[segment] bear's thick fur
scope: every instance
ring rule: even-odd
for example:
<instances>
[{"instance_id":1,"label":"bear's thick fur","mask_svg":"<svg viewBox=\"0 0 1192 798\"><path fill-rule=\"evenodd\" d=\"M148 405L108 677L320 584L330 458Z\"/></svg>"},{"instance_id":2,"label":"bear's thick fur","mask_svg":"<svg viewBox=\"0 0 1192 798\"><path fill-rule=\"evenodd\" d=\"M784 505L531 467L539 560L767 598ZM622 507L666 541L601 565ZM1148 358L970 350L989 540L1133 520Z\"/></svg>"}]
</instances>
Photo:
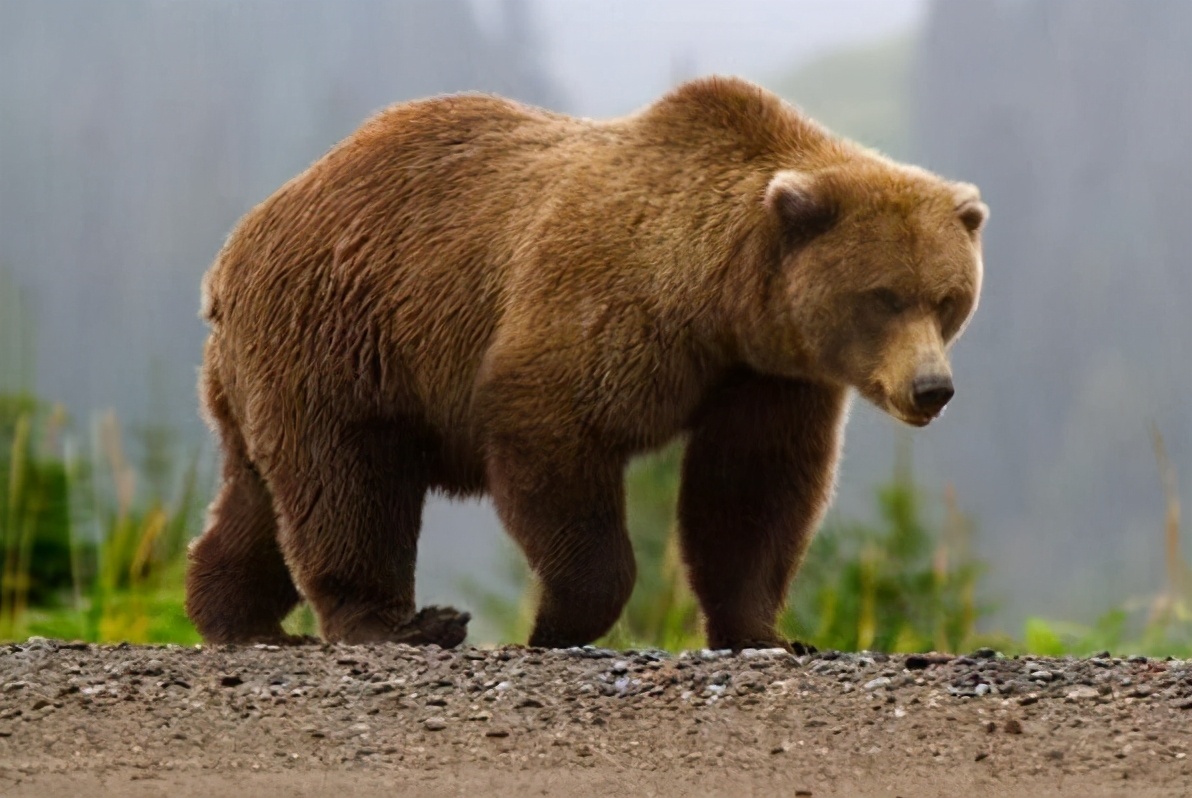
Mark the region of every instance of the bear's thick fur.
<instances>
[{"instance_id":1,"label":"bear's thick fur","mask_svg":"<svg viewBox=\"0 0 1192 798\"><path fill-rule=\"evenodd\" d=\"M836 137L769 92L739 79L709 78L687 83L632 116L605 122L571 118L488 96L461 95L397 105L381 113L242 219L204 280L203 316L211 326L201 377L202 403L224 446L223 484L205 533L191 549L187 610L205 639L218 643L283 639L280 621L302 596L312 603L327 640L460 642L463 624L425 624L414 605L415 558L424 498L430 489L457 496L487 493L542 584L532 645L585 645L608 631L634 588L635 563L625 525L623 472L630 457L686 435L679 516L683 552L713 648L786 645L774 627L790 580L831 497L850 388L909 424L926 425L953 393L946 351L974 311L981 283L980 228L987 212L974 188L904 166Z\"/></svg>"}]
</instances>

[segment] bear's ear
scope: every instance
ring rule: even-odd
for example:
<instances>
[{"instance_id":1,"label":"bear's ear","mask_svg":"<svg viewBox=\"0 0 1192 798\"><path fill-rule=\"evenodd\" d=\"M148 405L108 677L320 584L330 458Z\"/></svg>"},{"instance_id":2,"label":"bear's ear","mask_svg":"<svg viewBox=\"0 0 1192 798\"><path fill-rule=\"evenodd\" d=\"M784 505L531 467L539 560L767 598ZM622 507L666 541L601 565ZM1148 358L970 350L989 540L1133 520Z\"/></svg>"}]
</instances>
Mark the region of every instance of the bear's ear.
<instances>
[{"instance_id":1,"label":"bear's ear","mask_svg":"<svg viewBox=\"0 0 1192 798\"><path fill-rule=\"evenodd\" d=\"M764 200L766 206L777 218L787 249L795 248L824 232L832 226L836 217L836 206L829 195L827 188L814 174L792 170L782 170L774 175L767 187Z\"/></svg>"},{"instance_id":2,"label":"bear's ear","mask_svg":"<svg viewBox=\"0 0 1192 798\"><path fill-rule=\"evenodd\" d=\"M989 207L981 201L979 191L976 186L966 183L957 184L955 195L955 210L957 217L969 232L975 234L980 230L987 220L989 213Z\"/></svg>"}]
</instances>

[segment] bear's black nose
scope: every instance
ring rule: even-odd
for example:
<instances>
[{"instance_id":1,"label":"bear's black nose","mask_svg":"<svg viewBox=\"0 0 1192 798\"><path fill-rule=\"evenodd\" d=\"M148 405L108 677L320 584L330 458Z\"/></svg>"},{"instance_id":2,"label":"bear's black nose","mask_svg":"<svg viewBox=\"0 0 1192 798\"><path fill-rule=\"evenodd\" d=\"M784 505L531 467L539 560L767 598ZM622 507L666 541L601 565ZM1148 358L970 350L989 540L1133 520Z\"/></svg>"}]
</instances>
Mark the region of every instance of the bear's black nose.
<instances>
[{"instance_id":1,"label":"bear's black nose","mask_svg":"<svg viewBox=\"0 0 1192 798\"><path fill-rule=\"evenodd\" d=\"M922 412L934 415L944 408L954 394L954 388L951 378L946 375L926 375L915 379L913 386L913 397L916 408Z\"/></svg>"}]
</instances>

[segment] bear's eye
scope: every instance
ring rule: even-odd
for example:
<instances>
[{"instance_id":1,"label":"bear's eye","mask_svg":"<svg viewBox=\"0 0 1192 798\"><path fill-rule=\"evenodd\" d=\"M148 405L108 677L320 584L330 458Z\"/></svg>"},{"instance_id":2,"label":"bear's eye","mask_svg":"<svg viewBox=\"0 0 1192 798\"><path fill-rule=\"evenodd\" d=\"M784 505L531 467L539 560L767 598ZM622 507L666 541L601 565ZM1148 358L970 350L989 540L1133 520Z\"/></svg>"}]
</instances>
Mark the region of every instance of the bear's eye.
<instances>
[{"instance_id":1,"label":"bear's eye","mask_svg":"<svg viewBox=\"0 0 1192 798\"><path fill-rule=\"evenodd\" d=\"M964 306L962 297L954 295L943 298L937 305L937 317L939 321L941 330L944 335L945 339L950 339L958 330L963 322Z\"/></svg>"},{"instance_id":2,"label":"bear's eye","mask_svg":"<svg viewBox=\"0 0 1192 798\"><path fill-rule=\"evenodd\" d=\"M904 299L891 289L882 288L873 290L869 293L869 297L874 306L890 314L897 314L906 309L906 303Z\"/></svg>"}]
</instances>

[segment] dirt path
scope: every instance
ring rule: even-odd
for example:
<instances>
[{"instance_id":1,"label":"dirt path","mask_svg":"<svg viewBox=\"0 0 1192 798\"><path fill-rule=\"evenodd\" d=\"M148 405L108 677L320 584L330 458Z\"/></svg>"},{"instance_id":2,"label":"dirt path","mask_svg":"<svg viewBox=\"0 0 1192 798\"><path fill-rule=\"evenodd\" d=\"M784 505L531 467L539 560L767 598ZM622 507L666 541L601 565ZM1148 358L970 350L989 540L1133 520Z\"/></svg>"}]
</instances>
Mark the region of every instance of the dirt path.
<instances>
[{"instance_id":1,"label":"dirt path","mask_svg":"<svg viewBox=\"0 0 1192 798\"><path fill-rule=\"evenodd\" d=\"M0 796L51 798L89 796L441 796L620 795L649 796L975 796L1192 796L1192 661L892 657L827 654L797 658L781 652L748 652L734 657L699 651L675 657L653 652L421 649L404 646L213 649L77 646L38 640L0 648Z\"/></svg>"}]
</instances>

